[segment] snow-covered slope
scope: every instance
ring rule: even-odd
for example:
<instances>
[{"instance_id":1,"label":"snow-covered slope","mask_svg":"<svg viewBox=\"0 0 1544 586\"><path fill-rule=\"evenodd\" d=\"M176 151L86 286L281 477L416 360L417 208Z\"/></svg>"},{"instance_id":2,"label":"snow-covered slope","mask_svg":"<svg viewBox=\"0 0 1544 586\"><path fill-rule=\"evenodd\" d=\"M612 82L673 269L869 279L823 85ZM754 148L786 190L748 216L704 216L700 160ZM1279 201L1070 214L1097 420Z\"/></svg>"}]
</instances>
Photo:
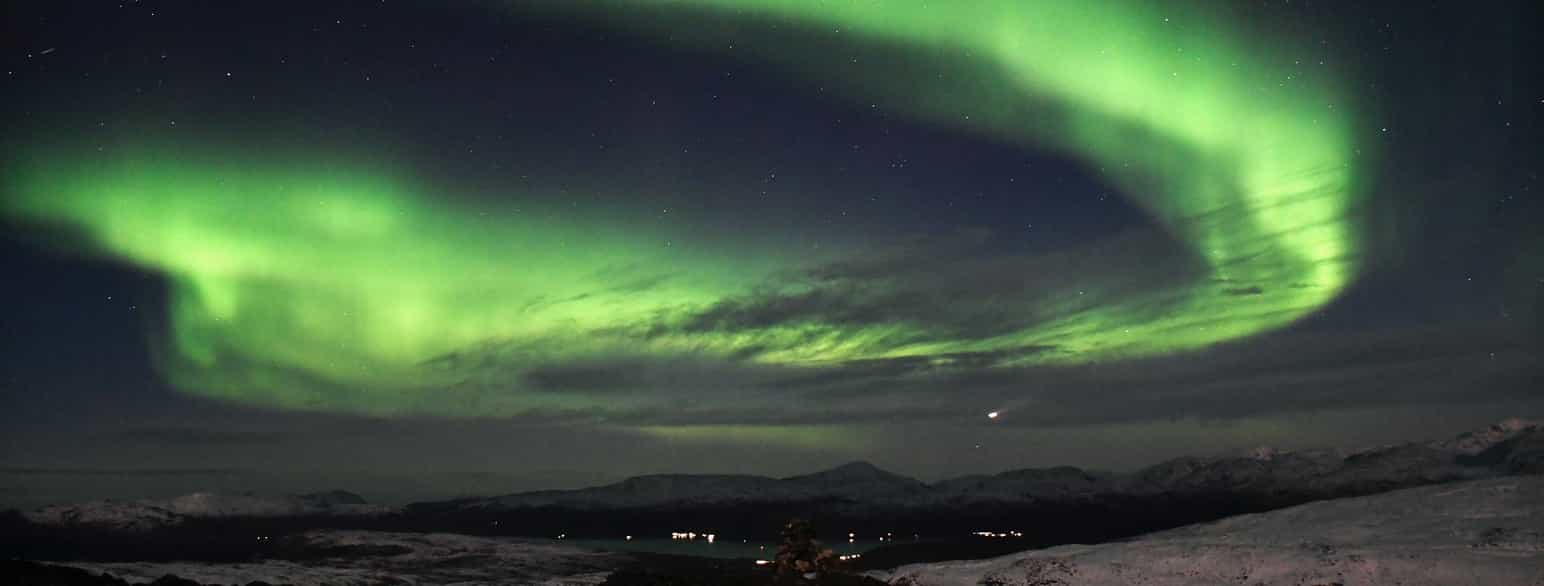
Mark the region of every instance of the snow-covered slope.
<instances>
[{"instance_id":1,"label":"snow-covered slope","mask_svg":"<svg viewBox=\"0 0 1544 586\"><path fill-rule=\"evenodd\" d=\"M1544 473L1544 431L1538 422L1518 419L1509 419L1479 431L1463 435L1452 441L1439 444L1440 448L1460 455L1460 461L1497 467L1509 473L1520 474Z\"/></svg>"},{"instance_id":2,"label":"snow-covered slope","mask_svg":"<svg viewBox=\"0 0 1544 586\"><path fill-rule=\"evenodd\" d=\"M1544 438L1544 428L1536 421L1510 419L1449 440L1410 443L1353 450L1327 449L1292 451L1258 448L1245 455L1232 457L1180 458L1157 464L1116 480L1114 491L1122 493L1250 492L1265 494L1295 493L1328 496L1374 492L1394 488L1527 472L1525 464L1508 465L1515 452Z\"/></svg>"},{"instance_id":3,"label":"snow-covered slope","mask_svg":"<svg viewBox=\"0 0 1544 586\"><path fill-rule=\"evenodd\" d=\"M24 513L25 518L34 523L56 526L84 526L125 531L142 531L181 524L185 517L172 511L167 502L137 501L118 501L106 500L67 505L51 506Z\"/></svg>"},{"instance_id":4,"label":"snow-covered slope","mask_svg":"<svg viewBox=\"0 0 1544 586\"><path fill-rule=\"evenodd\" d=\"M82 526L129 531L140 531L181 524L191 518L228 517L271 517L313 515L376 515L394 512L394 508L369 504L360 496L343 490L299 495L264 496L249 494L224 494L201 492L160 500L119 501L109 500L46 507L24 513L25 518L35 523L58 526Z\"/></svg>"},{"instance_id":5,"label":"snow-covered slope","mask_svg":"<svg viewBox=\"0 0 1544 586\"><path fill-rule=\"evenodd\" d=\"M888 472L866 462L853 462L829 470L782 479L779 484L784 492L784 498L835 498L861 502L913 501L919 498L926 498L930 491L930 486L917 480Z\"/></svg>"},{"instance_id":6,"label":"snow-covered slope","mask_svg":"<svg viewBox=\"0 0 1544 586\"><path fill-rule=\"evenodd\" d=\"M1478 455L1499 445L1511 441L1520 435L1537 430L1541 422L1518 418L1510 418L1476 431L1465 433L1453 439L1428 443L1433 448L1452 453L1467 455Z\"/></svg>"},{"instance_id":7,"label":"snow-covered slope","mask_svg":"<svg viewBox=\"0 0 1544 586\"><path fill-rule=\"evenodd\" d=\"M1065 466L1056 468L1015 470L994 475L974 475L944 480L932 485L936 498L949 502L1057 500L1062 501L1086 498L1113 490L1114 475L1107 473L1086 471L1075 467Z\"/></svg>"},{"instance_id":8,"label":"snow-covered slope","mask_svg":"<svg viewBox=\"0 0 1544 586\"><path fill-rule=\"evenodd\" d=\"M1402 490L1373 496L1317 502L1263 514L1245 515L1155 534L1127 542L1057 547L984 560L912 565L870 575L897 585L930 586L994 584L1000 586L1063 586L1133 584L1153 586L1314 585L1499 586L1544 584L1544 477L1528 476L1482 480Z\"/></svg>"},{"instance_id":9,"label":"snow-covered slope","mask_svg":"<svg viewBox=\"0 0 1544 586\"><path fill-rule=\"evenodd\" d=\"M361 531L315 531L298 536L296 546L310 551L353 552L366 551L366 555L340 555L302 562L270 559L247 563L221 564L183 562L76 563L62 564L111 575L133 583L147 583L169 574L203 583L244 584L255 581L302 586L366 586L416 584L456 584L460 585L501 584L563 585L598 584L627 557L617 554L602 553L545 541L480 537L439 533L420 534Z\"/></svg>"}]
</instances>

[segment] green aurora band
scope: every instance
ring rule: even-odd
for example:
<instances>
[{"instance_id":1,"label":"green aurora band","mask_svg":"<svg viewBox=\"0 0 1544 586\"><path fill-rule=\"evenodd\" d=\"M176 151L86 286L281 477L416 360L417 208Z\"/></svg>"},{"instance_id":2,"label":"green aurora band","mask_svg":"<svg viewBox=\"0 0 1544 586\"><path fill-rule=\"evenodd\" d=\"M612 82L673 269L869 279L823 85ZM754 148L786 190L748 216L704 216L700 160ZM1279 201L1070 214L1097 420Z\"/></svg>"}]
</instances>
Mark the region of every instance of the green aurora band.
<instances>
[{"instance_id":1,"label":"green aurora band","mask_svg":"<svg viewBox=\"0 0 1544 586\"><path fill-rule=\"evenodd\" d=\"M264 160L245 148L147 142L128 156L89 159L62 149L32 149L9 165L5 214L78 232L90 250L164 273L173 285L169 321L158 364L183 391L265 406L382 415L505 416L526 413L623 412L654 405L645 393L594 395L536 390L521 374L539 366L623 356L646 360L725 360L772 368L814 369L865 360L923 356L946 368L955 355L1052 346L1056 352L1030 353L996 365L1071 364L1180 352L1281 328L1331 302L1357 275L1354 161L1350 105L1327 74L1305 71L1278 52L1254 51L1202 16L1142 2L775 0L693 0L676 2L557 3L534 6L709 50L748 55L824 83L856 102L876 103L925 122L1079 157L1114 182L1192 255L1202 274L1152 284L1137 295L1100 295L1103 281L1063 283L1037 303L1035 324L992 337L962 337L905 316L881 325L804 320L726 329L678 327L691 317L808 264L810 259L747 244L717 255L701 236L640 225L582 209L484 215L422 194L433 189L380 164L348 164L333 156ZM895 60L876 66L827 53L833 47L894 49ZM825 44L782 43L799 35L821 35ZM695 240L701 246L659 247L639 243ZM732 21L745 27L691 26Z\"/></svg>"}]
</instances>

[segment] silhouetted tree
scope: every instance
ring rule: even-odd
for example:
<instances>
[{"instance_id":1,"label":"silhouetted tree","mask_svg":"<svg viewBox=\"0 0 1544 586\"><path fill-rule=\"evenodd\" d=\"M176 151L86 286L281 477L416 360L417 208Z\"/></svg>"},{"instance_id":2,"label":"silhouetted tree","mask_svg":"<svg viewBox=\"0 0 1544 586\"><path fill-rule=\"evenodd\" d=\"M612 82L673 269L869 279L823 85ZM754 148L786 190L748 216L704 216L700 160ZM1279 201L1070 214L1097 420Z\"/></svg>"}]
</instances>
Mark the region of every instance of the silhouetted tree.
<instances>
[{"instance_id":1,"label":"silhouetted tree","mask_svg":"<svg viewBox=\"0 0 1544 586\"><path fill-rule=\"evenodd\" d=\"M839 559L831 549L822 546L811 523L805 519L795 518L786 522L781 532L782 540L776 559L778 584L796 584L808 579L816 579L822 576L839 573Z\"/></svg>"}]
</instances>

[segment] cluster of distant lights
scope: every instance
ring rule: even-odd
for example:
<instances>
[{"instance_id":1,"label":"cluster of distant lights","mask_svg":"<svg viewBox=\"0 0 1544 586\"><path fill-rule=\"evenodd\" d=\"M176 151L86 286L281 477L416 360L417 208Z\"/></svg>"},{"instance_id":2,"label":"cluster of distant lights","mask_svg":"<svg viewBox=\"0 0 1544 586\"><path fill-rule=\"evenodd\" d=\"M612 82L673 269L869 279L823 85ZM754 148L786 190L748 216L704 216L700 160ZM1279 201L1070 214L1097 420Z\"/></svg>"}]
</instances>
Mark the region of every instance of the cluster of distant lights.
<instances>
[{"instance_id":1,"label":"cluster of distant lights","mask_svg":"<svg viewBox=\"0 0 1544 586\"><path fill-rule=\"evenodd\" d=\"M670 539L677 541L694 541L700 539L710 544L717 542L718 538L717 534L713 533L689 531L670 532ZM993 538L1024 537L1023 533L1016 530L1003 531L1005 532L987 531L975 531L970 534L977 536ZM893 532L888 532L878 537L878 542L895 542ZM857 539L857 532L849 532L846 539L849 544L856 543ZM568 538L567 533L561 533L555 538L561 540ZM624 540L629 541L634 540L634 535L625 535ZM917 540L921 536L914 533L913 538ZM742 540L743 544L749 540ZM765 545L760 547L765 550ZM258 539L266 539L265 536ZM857 557L855 553L852 557Z\"/></svg>"},{"instance_id":2,"label":"cluster of distant lights","mask_svg":"<svg viewBox=\"0 0 1544 586\"><path fill-rule=\"evenodd\" d=\"M671 532L671 540L695 540L700 537L710 544L715 543L716 539L716 534L710 533L682 532Z\"/></svg>"},{"instance_id":3,"label":"cluster of distant lights","mask_svg":"<svg viewBox=\"0 0 1544 586\"><path fill-rule=\"evenodd\" d=\"M838 556L839 561L849 561L857 559L861 557L861 554L857 553L853 553L851 554L843 554ZM764 559L755 559L755 565L762 566L773 564L773 561Z\"/></svg>"},{"instance_id":4,"label":"cluster of distant lights","mask_svg":"<svg viewBox=\"0 0 1544 586\"><path fill-rule=\"evenodd\" d=\"M972 532L972 535L990 538L1007 538L1009 537L1020 538L1024 536L1022 532L1014 530L1004 532L982 531L978 531Z\"/></svg>"},{"instance_id":5,"label":"cluster of distant lights","mask_svg":"<svg viewBox=\"0 0 1544 586\"><path fill-rule=\"evenodd\" d=\"M878 542L893 542L894 540L893 533L888 532L878 538ZM848 532L848 543L856 543L856 532ZM914 538L918 537L914 533Z\"/></svg>"},{"instance_id":6,"label":"cluster of distant lights","mask_svg":"<svg viewBox=\"0 0 1544 586\"><path fill-rule=\"evenodd\" d=\"M718 536L714 533L701 533L693 531L679 531L670 533L670 539L674 541L695 541L700 539L710 544L716 543ZM971 535L987 538L1021 538L1025 535L1016 529L1002 532L992 531L973 531ZM837 559L844 562L862 558L860 553L840 554ZM893 532L888 532L878 538L880 542L894 542ZM856 532L849 532L846 537L849 544L856 543L857 537ZM758 566L766 566L775 562L764 559L757 559L753 562ZM567 533L558 534L556 539L563 540L567 538ZM987 415L994 419L998 416L998 412L992 412ZM625 535L625 541L632 541L635 536ZM765 545L758 548L765 551ZM914 539L921 536L914 534Z\"/></svg>"},{"instance_id":7,"label":"cluster of distant lights","mask_svg":"<svg viewBox=\"0 0 1544 586\"><path fill-rule=\"evenodd\" d=\"M701 539L711 544L716 542L717 538L716 534L712 533L701 533L690 531L683 532L672 532L670 536L670 540L687 541ZM877 539L881 542L894 541L893 532L888 532ZM847 537L848 543L856 543L857 537L856 532L848 532ZM631 541L633 536L627 535L625 539ZM743 543L749 540L742 540ZM766 549L763 545L761 549Z\"/></svg>"}]
</instances>

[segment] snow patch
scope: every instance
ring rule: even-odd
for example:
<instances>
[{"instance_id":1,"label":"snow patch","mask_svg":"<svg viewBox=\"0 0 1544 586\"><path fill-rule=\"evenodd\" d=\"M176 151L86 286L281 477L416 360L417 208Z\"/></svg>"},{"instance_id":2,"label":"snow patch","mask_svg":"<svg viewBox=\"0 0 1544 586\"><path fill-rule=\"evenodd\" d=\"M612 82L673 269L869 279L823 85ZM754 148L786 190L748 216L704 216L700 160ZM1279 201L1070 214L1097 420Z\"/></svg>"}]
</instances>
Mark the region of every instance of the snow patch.
<instances>
[{"instance_id":1,"label":"snow patch","mask_svg":"<svg viewBox=\"0 0 1544 586\"><path fill-rule=\"evenodd\" d=\"M361 547L390 554L341 557L305 561L265 560L248 563L226 564L184 562L76 563L63 564L96 573L106 573L134 584L149 583L168 574L204 583L241 584L258 581L309 586L370 586L412 584L456 584L461 585L526 584L556 586L593 585L603 583L612 570L627 560L625 556L539 541L513 538L489 538L440 533L426 534L330 530L309 532L299 536L304 546L323 550Z\"/></svg>"},{"instance_id":2,"label":"snow patch","mask_svg":"<svg viewBox=\"0 0 1544 586\"><path fill-rule=\"evenodd\" d=\"M1345 586L1392 584L1422 586L1540 584L1544 579L1544 476L1473 481L1455 485L1409 489L1374 496L1318 502L1266 513L1239 516L1154 534L1130 541L1097 545L1070 545L983 560L910 565L869 575L896 585L939 586L991 584L1000 586L1137 584L1164 586L1339 584Z\"/></svg>"}]
</instances>

